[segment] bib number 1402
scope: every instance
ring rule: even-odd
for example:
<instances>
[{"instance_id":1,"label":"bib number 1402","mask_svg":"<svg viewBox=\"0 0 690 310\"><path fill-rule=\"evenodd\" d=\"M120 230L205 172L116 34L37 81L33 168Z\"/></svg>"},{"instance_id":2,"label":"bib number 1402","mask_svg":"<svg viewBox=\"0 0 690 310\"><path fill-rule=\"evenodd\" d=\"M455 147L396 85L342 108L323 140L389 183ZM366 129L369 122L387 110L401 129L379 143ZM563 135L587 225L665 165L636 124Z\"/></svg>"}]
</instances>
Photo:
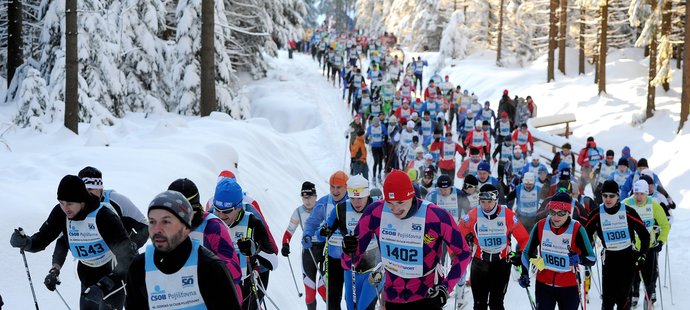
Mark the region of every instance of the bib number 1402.
<instances>
[{"instance_id":1,"label":"bib number 1402","mask_svg":"<svg viewBox=\"0 0 690 310\"><path fill-rule=\"evenodd\" d=\"M410 249L394 247L393 246L392 250L390 245L386 245L387 256L396 258L398 260L409 262L418 262L418 249Z\"/></svg>"}]
</instances>

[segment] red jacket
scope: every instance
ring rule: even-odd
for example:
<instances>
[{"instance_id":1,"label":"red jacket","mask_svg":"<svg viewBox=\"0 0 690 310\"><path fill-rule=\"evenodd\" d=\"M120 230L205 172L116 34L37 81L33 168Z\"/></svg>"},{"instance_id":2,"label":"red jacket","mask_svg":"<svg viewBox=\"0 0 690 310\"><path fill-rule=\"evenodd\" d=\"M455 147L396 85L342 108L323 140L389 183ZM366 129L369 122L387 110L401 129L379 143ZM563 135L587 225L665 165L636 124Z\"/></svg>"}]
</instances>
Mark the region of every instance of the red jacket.
<instances>
[{"instance_id":1,"label":"red jacket","mask_svg":"<svg viewBox=\"0 0 690 310\"><path fill-rule=\"evenodd\" d=\"M399 121L399 123L404 125L404 124L408 119L409 121L409 116L402 116L403 107L401 106L394 111L394 114ZM410 117L414 110L412 106L411 106L408 107Z\"/></svg>"},{"instance_id":2,"label":"red jacket","mask_svg":"<svg viewBox=\"0 0 690 310\"><path fill-rule=\"evenodd\" d=\"M520 146L523 153L526 153L528 150L527 146L529 143L529 150L533 150L534 148L534 142L530 131L528 129L527 134L527 142L523 144L520 144L517 139L518 139L518 133L520 130L519 128L515 130L514 131L512 135L512 140L515 144Z\"/></svg>"},{"instance_id":3,"label":"red jacket","mask_svg":"<svg viewBox=\"0 0 690 310\"><path fill-rule=\"evenodd\" d=\"M513 211L505 206L499 205L493 217L494 220L503 208L505 211L505 218L507 243L506 248L500 252L500 258L505 259L511 250L510 241L511 243L511 236L517 240L521 252L525 247L529 239L529 236L523 225L519 223L517 217ZM481 259L482 253L481 245L477 237L477 216L484 216L483 213L478 215L479 208L474 208L460 221L459 226L460 230L464 236L470 233L474 233L474 244L475 244L473 256L476 258Z\"/></svg>"},{"instance_id":4,"label":"red jacket","mask_svg":"<svg viewBox=\"0 0 690 310\"><path fill-rule=\"evenodd\" d=\"M446 170L454 170L456 166L455 159L455 153L459 153L464 156L465 152L464 148L458 143L453 143L455 149L453 154L452 159L444 159L444 148L448 145L443 141L440 141L431 143L430 149L432 152L438 150L440 153L440 158L438 164L439 168Z\"/></svg>"},{"instance_id":5,"label":"red jacket","mask_svg":"<svg viewBox=\"0 0 690 310\"><path fill-rule=\"evenodd\" d=\"M489 136L488 136L486 131L480 130L482 131L477 131L476 129L471 131L470 131L464 141L465 145L470 147L471 148L480 148L480 152L483 156L483 146L477 146L473 145L472 141L474 134L481 134L483 135L483 139L486 147L487 152L491 149Z\"/></svg>"}]
</instances>

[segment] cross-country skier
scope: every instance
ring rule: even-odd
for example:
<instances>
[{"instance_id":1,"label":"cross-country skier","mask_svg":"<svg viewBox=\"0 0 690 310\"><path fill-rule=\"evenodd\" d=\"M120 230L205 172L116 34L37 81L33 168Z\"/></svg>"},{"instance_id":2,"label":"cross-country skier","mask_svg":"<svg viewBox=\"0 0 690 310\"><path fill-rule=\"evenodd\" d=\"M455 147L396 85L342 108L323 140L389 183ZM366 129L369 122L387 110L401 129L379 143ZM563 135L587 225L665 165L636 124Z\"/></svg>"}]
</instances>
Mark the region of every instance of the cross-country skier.
<instances>
[{"instance_id":1,"label":"cross-country skier","mask_svg":"<svg viewBox=\"0 0 690 310\"><path fill-rule=\"evenodd\" d=\"M343 246L345 253L353 253L354 265L356 269L373 237L378 238L385 275L384 290L385 308L389 310L418 308L431 309L442 309L448 298L449 289L452 290L466 268L469 260L469 249L450 214L432 203L415 198L412 184L409 178L403 171L394 170L384 180L384 199L375 202L365 209L353 235L344 237ZM452 258L451 267L447 275L440 274L439 270L443 244L446 245Z\"/></svg>"},{"instance_id":2,"label":"cross-country skier","mask_svg":"<svg viewBox=\"0 0 690 310\"><path fill-rule=\"evenodd\" d=\"M145 253L137 256L130 266L127 281L127 309L154 309L175 308L183 304L186 308L203 309L239 309L241 299L237 298L234 282L223 261L191 237L193 209L189 202L181 193L169 190L158 195L151 202L148 209L149 227L152 245L147 246Z\"/></svg>"},{"instance_id":3,"label":"cross-country skier","mask_svg":"<svg viewBox=\"0 0 690 310\"><path fill-rule=\"evenodd\" d=\"M302 273L305 290L305 300L308 310L316 310L316 297L317 291L325 302L326 298L325 279L321 276L317 283L317 273L323 274L323 249L326 242L319 242L316 237L312 237L312 246L310 249L306 248L302 248L301 254L302 260ZM301 193L302 205L293 211L288 227L283 236L281 254L286 257L290 254L290 248L289 243L298 226L304 231L304 226L316 203L316 189L314 184L307 181L302 184Z\"/></svg>"}]
</instances>

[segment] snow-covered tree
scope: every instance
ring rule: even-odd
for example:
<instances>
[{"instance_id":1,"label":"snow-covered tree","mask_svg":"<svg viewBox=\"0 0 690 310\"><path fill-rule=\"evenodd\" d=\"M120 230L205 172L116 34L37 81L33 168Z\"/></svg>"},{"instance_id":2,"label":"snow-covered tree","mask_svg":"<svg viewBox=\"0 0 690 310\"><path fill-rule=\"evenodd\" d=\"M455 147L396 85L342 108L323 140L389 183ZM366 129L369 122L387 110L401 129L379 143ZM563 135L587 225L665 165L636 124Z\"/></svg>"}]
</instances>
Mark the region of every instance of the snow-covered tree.
<instances>
[{"instance_id":1,"label":"snow-covered tree","mask_svg":"<svg viewBox=\"0 0 690 310\"><path fill-rule=\"evenodd\" d=\"M13 95L8 101L13 102L19 107L17 113L13 118L13 122L20 127L28 127L42 132L46 123L53 119L56 111L53 106L49 104L47 90L47 85L40 72L29 64L25 64L17 69L15 82L12 86L9 93Z\"/></svg>"},{"instance_id":2,"label":"snow-covered tree","mask_svg":"<svg viewBox=\"0 0 690 310\"><path fill-rule=\"evenodd\" d=\"M462 10L457 10L451 15L450 19L443 32L440 44L440 53L443 58L460 59L464 59L469 54L471 45L470 39L470 31L464 23L465 18Z\"/></svg>"},{"instance_id":3,"label":"snow-covered tree","mask_svg":"<svg viewBox=\"0 0 690 310\"><path fill-rule=\"evenodd\" d=\"M166 30L165 17L166 13L164 4L160 1L124 0L120 15L121 19L120 27L118 55L121 60L120 65L123 71L125 83L123 92L122 103L127 111L140 112L160 109L162 102L169 102L170 89L164 77L169 66L168 45L157 36Z\"/></svg>"},{"instance_id":4,"label":"snow-covered tree","mask_svg":"<svg viewBox=\"0 0 690 310\"><path fill-rule=\"evenodd\" d=\"M519 53L531 61L544 54L548 50L549 6L549 0L536 0L534 1L523 1L518 7L516 12L517 28L516 39L520 45Z\"/></svg>"}]
</instances>

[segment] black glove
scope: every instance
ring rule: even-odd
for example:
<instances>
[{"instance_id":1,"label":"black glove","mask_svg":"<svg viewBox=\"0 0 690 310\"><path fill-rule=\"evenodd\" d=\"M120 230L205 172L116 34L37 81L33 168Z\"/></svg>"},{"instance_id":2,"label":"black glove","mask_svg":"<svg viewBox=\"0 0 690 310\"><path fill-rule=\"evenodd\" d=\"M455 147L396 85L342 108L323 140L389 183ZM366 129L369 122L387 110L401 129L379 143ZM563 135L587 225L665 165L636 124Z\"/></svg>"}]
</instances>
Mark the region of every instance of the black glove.
<instances>
[{"instance_id":1,"label":"black glove","mask_svg":"<svg viewBox=\"0 0 690 310\"><path fill-rule=\"evenodd\" d=\"M522 274L518 280L518 284L523 288L528 288L530 285L530 281L529 274Z\"/></svg>"},{"instance_id":2,"label":"black glove","mask_svg":"<svg viewBox=\"0 0 690 310\"><path fill-rule=\"evenodd\" d=\"M244 255L244 256L251 257L256 255L257 253L257 248L256 244L252 239L246 238L245 239L239 240L237 243L240 253Z\"/></svg>"},{"instance_id":3,"label":"black glove","mask_svg":"<svg viewBox=\"0 0 690 310\"><path fill-rule=\"evenodd\" d=\"M436 285L433 287L428 289L427 296L427 298L431 299L433 303L433 304L437 305L437 307L441 308L446 304L448 297L448 292L446 286L444 285L438 284L440 285Z\"/></svg>"},{"instance_id":4,"label":"black glove","mask_svg":"<svg viewBox=\"0 0 690 310\"><path fill-rule=\"evenodd\" d=\"M465 235L465 239L469 247L472 247L474 244L474 233L471 232Z\"/></svg>"},{"instance_id":5,"label":"black glove","mask_svg":"<svg viewBox=\"0 0 690 310\"><path fill-rule=\"evenodd\" d=\"M44 283L48 290L53 291L56 289L56 285L62 284L60 283L59 277L60 271L56 268L51 268L48 275L46 277L44 281Z\"/></svg>"},{"instance_id":6,"label":"black glove","mask_svg":"<svg viewBox=\"0 0 690 310\"><path fill-rule=\"evenodd\" d=\"M108 303L104 300L104 296L111 292L115 284L108 276L104 276L94 285L89 286L82 294L86 301L100 305L102 303Z\"/></svg>"},{"instance_id":7,"label":"black glove","mask_svg":"<svg viewBox=\"0 0 690 310\"><path fill-rule=\"evenodd\" d=\"M643 253L637 252L635 255L635 266L638 271L641 271L643 268L645 264L645 256Z\"/></svg>"},{"instance_id":8,"label":"black glove","mask_svg":"<svg viewBox=\"0 0 690 310\"><path fill-rule=\"evenodd\" d=\"M511 252L508 257L508 262L517 267L522 265L521 258L521 252Z\"/></svg>"},{"instance_id":9,"label":"black glove","mask_svg":"<svg viewBox=\"0 0 690 310\"><path fill-rule=\"evenodd\" d=\"M440 137L438 137L433 140L436 142L440 142Z\"/></svg>"},{"instance_id":10,"label":"black glove","mask_svg":"<svg viewBox=\"0 0 690 310\"><path fill-rule=\"evenodd\" d=\"M290 248L288 243L284 243L281 250L281 254L285 257L288 257L290 253Z\"/></svg>"},{"instance_id":11,"label":"black glove","mask_svg":"<svg viewBox=\"0 0 690 310\"><path fill-rule=\"evenodd\" d=\"M657 252L661 252L664 245L663 241L657 241L657 243L653 248L653 250Z\"/></svg>"},{"instance_id":12,"label":"black glove","mask_svg":"<svg viewBox=\"0 0 690 310\"><path fill-rule=\"evenodd\" d=\"M348 235L343 237L342 246L343 253L344 252L348 254L352 254L355 253L359 241L357 236L355 235Z\"/></svg>"},{"instance_id":13,"label":"black glove","mask_svg":"<svg viewBox=\"0 0 690 310\"><path fill-rule=\"evenodd\" d=\"M10 243L12 247L19 248L23 250L27 250L27 249L31 248L32 241L30 237L25 235L21 227L15 229L11 236Z\"/></svg>"},{"instance_id":14,"label":"black glove","mask_svg":"<svg viewBox=\"0 0 690 310\"><path fill-rule=\"evenodd\" d=\"M331 227L326 226L322 226L319 233L320 233L320 235L327 238L330 237L333 232L330 228ZM352 160L355 161L357 160Z\"/></svg>"}]
</instances>

